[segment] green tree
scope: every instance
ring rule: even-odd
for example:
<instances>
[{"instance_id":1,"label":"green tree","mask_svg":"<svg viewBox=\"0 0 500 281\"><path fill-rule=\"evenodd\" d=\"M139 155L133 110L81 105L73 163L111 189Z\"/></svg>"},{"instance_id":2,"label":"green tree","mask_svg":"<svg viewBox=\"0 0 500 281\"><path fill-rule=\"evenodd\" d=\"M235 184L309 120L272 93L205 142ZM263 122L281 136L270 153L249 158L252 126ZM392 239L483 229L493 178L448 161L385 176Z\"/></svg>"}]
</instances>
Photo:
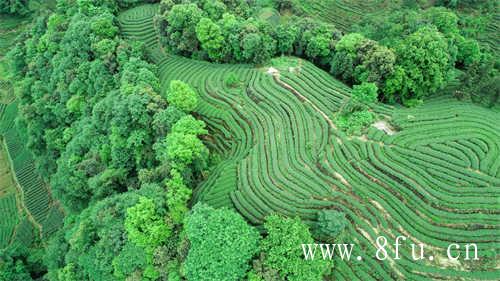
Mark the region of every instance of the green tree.
<instances>
[{"instance_id":1,"label":"green tree","mask_svg":"<svg viewBox=\"0 0 500 281\"><path fill-rule=\"evenodd\" d=\"M155 204L153 200L145 197L140 197L137 204L127 209L127 215L124 224L128 239L139 246L143 247L148 253L152 253L153 250L165 241L172 234L172 227L166 223L164 219L157 212Z\"/></svg>"},{"instance_id":2,"label":"green tree","mask_svg":"<svg viewBox=\"0 0 500 281\"><path fill-rule=\"evenodd\" d=\"M330 38L325 34L320 34L322 35L313 36L310 40L307 46L306 53L306 54L309 58L314 59L319 57L323 57L327 56L330 52Z\"/></svg>"},{"instance_id":3,"label":"green tree","mask_svg":"<svg viewBox=\"0 0 500 281\"><path fill-rule=\"evenodd\" d=\"M338 211L325 209L317 212L317 216L316 231L320 237L323 237L327 239L331 240L338 237L346 227L348 222L346 218L344 213Z\"/></svg>"},{"instance_id":4,"label":"green tree","mask_svg":"<svg viewBox=\"0 0 500 281\"><path fill-rule=\"evenodd\" d=\"M210 19L215 20L216 20L220 19L225 12L226 12L227 8L223 1L215 0L201 0L202 4L202 8L204 12L206 12Z\"/></svg>"},{"instance_id":5,"label":"green tree","mask_svg":"<svg viewBox=\"0 0 500 281\"><path fill-rule=\"evenodd\" d=\"M62 281L71 280L75 281L88 279L93 280L116 280L117 276L122 276L132 271L137 271L140 277L149 261L139 251L133 251L128 243L135 243L127 239L127 232L125 228L125 222L129 208L133 208L145 197L154 202L156 216L161 217L166 214L164 188L152 184L142 186L141 189L110 196L91 205L79 214L67 217L63 228L58 235L51 237L47 251L46 260L53 261L48 263L48 274L52 280ZM134 232L141 232L135 237L140 240L145 232L134 228ZM136 228L139 224L133 223L129 227ZM126 257L134 256L136 260L131 260ZM151 230L151 226L146 226L147 231ZM149 212L150 208L146 208L145 212ZM163 237L162 234L153 238ZM158 220L153 220L154 224ZM139 209L136 214L140 213Z\"/></svg>"},{"instance_id":6,"label":"green tree","mask_svg":"<svg viewBox=\"0 0 500 281\"><path fill-rule=\"evenodd\" d=\"M166 185L167 189L166 200L168 208L169 214L173 222L177 224L181 223L185 215L189 209L188 206L188 202L191 198L192 192L184 183L184 181L181 175L177 170L173 169L171 172L171 178L167 181Z\"/></svg>"},{"instance_id":7,"label":"green tree","mask_svg":"<svg viewBox=\"0 0 500 281\"><path fill-rule=\"evenodd\" d=\"M428 27L424 27L407 37L397 48L397 63L402 69L391 76L386 83L390 84L390 90L395 92L399 100L406 104L412 100L419 100L426 96L434 93L441 88L447 83L449 72L451 68L447 42L443 35L434 28Z\"/></svg>"},{"instance_id":8,"label":"green tree","mask_svg":"<svg viewBox=\"0 0 500 281\"><path fill-rule=\"evenodd\" d=\"M308 228L298 217L294 218L288 218L278 215L271 215L266 218L264 227L267 232L267 236L262 240L261 247L264 257L264 266L278 271L281 278L291 281L301 281L306 280L315 281L319 281L323 280L323 276L329 272L329 262L322 260L305 260L302 249L300 245L314 243L314 241Z\"/></svg>"},{"instance_id":9,"label":"green tree","mask_svg":"<svg viewBox=\"0 0 500 281\"><path fill-rule=\"evenodd\" d=\"M196 27L196 32L197 38L200 42L202 47L207 53L210 59L215 61L219 61L223 58L222 56L221 49L224 41L220 27L209 18L202 18L199 22Z\"/></svg>"},{"instance_id":10,"label":"green tree","mask_svg":"<svg viewBox=\"0 0 500 281\"><path fill-rule=\"evenodd\" d=\"M168 161L171 166L181 171L196 160L205 161L208 154L208 150L200 139L196 135L179 133L171 133L163 140L158 143L155 147L157 155L157 159L164 162Z\"/></svg>"},{"instance_id":11,"label":"green tree","mask_svg":"<svg viewBox=\"0 0 500 281\"><path fill-rule=\"evenodd\" d=\"M465 87L463 91L471 96L472 101L480 103L492 107L500 101L500 74L493 61L491 56L487 55L484 55L480 62L475 62L468 67L461 78L462 82Z\"/></svg>"},{"instance_id":12,"label":"green tree","mask_svg":"<svg viewBox=\"0 0 500 281\"><path fill-rule=\"evenodd\" d=\"M170 106L165 109L160 111L154 115L153 120L153 128L159 137L165 137L171 130L173 125L184 116L187 114L175 106Z\"/></svg>"},{"instance_id":13,"label":"green tree","mask_svg":"<svg viewBox=\"0 0 500 281\"><path fill-rule=\"evenodd\" d=\"M102 38L113 38L118 32L118 28L114 23L114 16L110 13L102 13L92 19L91 25L91 29L93 33Z\"/></svg>"},{"instance_id":14,"label":"green tree","mask_svg":"<svg viewBox=\"0 0 500 281\"><path fill-rule=\"evenodd\" d=\"M167 101L172 105L186 112L190 112L196 109L198 102L198 96L194 89L193 89L187 84L181 81L177 80L170 81L169 89L167 93Z\"/></svg>"},{"instance_id":15,"label":"green tree","mask_svg":"<svg viewBox=\"0 0 500 281\"><path fill-rule=\"evenodd\" d=\"M121 280L125 280L129 276L135 273L140 273L147 265L147 261L146 254L143 248L135 244L136 243L127 242L123 247L120 253L113 259L112 263L114 272L114 276Z\"/></svg>"},{"instance_id":16,"label":"green tree","mask_svg":"<svg viewBox=\"0 0 500 281\"><path fill-rule=\"evenodd\" d=\"M6 260L4 256L0 261L0 280L5 281L31 281L33 280L24 263L21 259L13 259L9 256Z\"/></svg>"},{"instance_id":17,"label":"green tree","mask_svg":"<svg viewBox=\"0 0 500 281\"><path fill-rule=\"evenodd\" d=\"M298 31L298 27L292 23L288 23L284 24L281 24L277 26L276 30L277 50L279 53L288 55L293 53L293 46L295 42L299 36Z\"/></svg>"},{"instance_id":18,"label":"green tree","mask_svg":"<svg viewBox=\"0 0 500 281\"><path fill-rule=\"evenodd\" d=\"M373 83L367 83L365 82L361 84L353 86L352 96L351 98L352 102L359 104L370 105L371 105L377 102L377 93L378 89L376 85Z\"/></svg>"},{"instance_id":19,"label":"green tree","mask_svg":"<svg viewBox=\"0 0 500 281\"><path fill-rule=\"evenodd\" d=\"M189 55L198 49L198 41L196 35L196 26L203 16L203 12L195 3L190 3L188 4L179 4L173 5L166 15L166 19L167 23L165 32L167 37L166 41L170 50L174 52Z\"/></svg>"},{"instance_id":20,"label":"green tree","mask_svg":"<svg viewBox=\"0 0 500 281\"><path fill-rule=\"evenodd\" d=\"M185 228L191 247L185 262L185 269L187 280L210 280L217 281L242 280L249 268L249 262L258 249L258 245L260 236L257 230L247 224L243 218L236 212L226 209L215 209L203 204L197 204L193 208L190 214L186 219Z\"/></svg>"},{"instance_id":21,"label":"green tree","mask_svg":"<svg viewBox=\"0 0 500 281\"><path fill-rule=\"evenodd\" d=\"M24 15L28 13L29 13L29 0L0 0L0 14L11 14Z\"/></svg>"},{"instance_id":22,"label":"green tree","mask_svg":"<svg viewBox=\"0 0 500 281\"><path fill-rule=\"evenodd\" d=\"M481 52L480 47L477 41L473 39L466 39L461 37L458 39L457 46L458 47L457 60L458 63L462 63L465 67L469 66L475 63L479 63L481 59Z\"/></svg>"},{"instance_id":23,"label":"green tree","mask_svg":"<svg viewBox=\"0 0 500 281\"><path fill-rule=\"evenodd\" d=\"M197 136L206 134L209 132L205 129L206 125L204 121L195 119L192 115L187 115L182 117L173 125L172 130L173 133L189 134Z\"/></svg>"}]
</instances>

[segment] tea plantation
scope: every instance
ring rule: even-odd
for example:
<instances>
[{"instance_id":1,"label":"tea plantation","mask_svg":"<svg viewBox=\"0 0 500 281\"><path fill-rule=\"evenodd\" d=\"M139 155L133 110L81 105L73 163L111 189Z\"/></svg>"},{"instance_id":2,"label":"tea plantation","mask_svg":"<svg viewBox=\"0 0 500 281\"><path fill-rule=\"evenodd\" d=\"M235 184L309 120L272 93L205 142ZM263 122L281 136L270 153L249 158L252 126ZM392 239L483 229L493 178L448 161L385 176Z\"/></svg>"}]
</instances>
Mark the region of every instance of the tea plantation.
<instances>
[{"instance_id":1,"label":"tea plantation","mask_svg":"<svg viewBox=\"0 0 500 281\"><path fill-rule=\"evenodd\" d=\"M338 261L334 272L335 280L397 280L404 277L413 280L471 278L489 280L495 279L494 262L480 264L466 261L451 263L445 259L448 244L476 242L483 260L495 260L500 247L498 230L500 185L499 131L500 115L489 110L445 96L426 101L425 105L412 109L395 106L379 106L374 109L380 117L391 123L393 128L382 130L373 126L360 137L348 136L336 127L335 118L341 108L351 97L351 89L305 60L297 59L296 67L255 67L244 65L210 64L167 54L158 45L153 28L154 5L136 7L120 15L120 23L127 38L143 41L147 45L151 59L159 68L161 82L164 92L171 80L181 80L190 84L200 93L202 101L196 110L209 126L212 138L210 144L225 157L211 172L209 179L197 188L194 198L216 207L228 206L235 209L254 225L261 225L266 215L276 212L290 216L298 215L312 226L320 209L335 209L345 213L349 221L346 238L360 245L361 256L373 255L376 237L382 235L392 239L402 234L415 243L423 243L432 249L434 261L379 261L368 259L362 263ZM228 86L225 82L228 75L236 75L239 81L236 86ZM408 247L403 254L410 255Z\"/></svg>"}]
</instances>

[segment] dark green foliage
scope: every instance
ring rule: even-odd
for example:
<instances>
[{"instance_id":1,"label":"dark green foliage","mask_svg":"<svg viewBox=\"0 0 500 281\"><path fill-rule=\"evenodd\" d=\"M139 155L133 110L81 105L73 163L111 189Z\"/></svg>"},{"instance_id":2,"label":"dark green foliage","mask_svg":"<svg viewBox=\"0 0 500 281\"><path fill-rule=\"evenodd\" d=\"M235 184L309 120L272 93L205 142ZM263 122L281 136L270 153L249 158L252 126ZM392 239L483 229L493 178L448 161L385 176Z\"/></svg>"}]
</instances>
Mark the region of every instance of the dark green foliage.
<instances>
[{"instance_id":1,"label":"dark green foliage","mask_svg":"<svg viewBox=\"0 0 500 281\"><path fill-rule=\"evenodd\" d=\"M112 262L114 271L114 276L120 280L123 280L128 277L140 271L147 266L146 254L143 248L133 243L126 243L121 251L118 256L115 257Z\"/></svg>"},{"instance_id":2,"label":"dark green foliage","mask_svg":"<svg viewBox=\"0 0 500 281\"><path fill-rule=\"evenodd\" d=\"M230 210L224 209L214 209L206 205L201 204L197 204L185 222L186 232L191 245L185 264L185 269L187 280L211 280L215 281L232 280L241 280L250 266L249 263L251 258L258 251L258 242L260 237L256 229L248 225L240 215Z\"/></svg>"},{"instance_id":3,"label":"dark green foliage","mask_svg":"<svg viewBox=\"0 0 500 281\"><path fill-rule=\"evenodd\" d=\"M316 232L319 236L324 238L328 241L335 241L342 232L346 226L347 226L348 222L345 217L344 213L333 210L323 210L319 211L318 210L316 228Z\"/></svg>"},{"instance_id":4,"label":"dark green foliage","mask_svg":"<svg viewBox=\"0 0 500 281\"><path fill-rule=\"evenodd\" d=\"M37 271L44 268L38 264L37 267L39 268L33 268L29 251L24 245L12 245L0 251L0 281L30 281L34 280L30 273L30 269ZM33 252L37 252L39 250L34 249Z\"/></svg>"},{"instance_id":5,"label":"dark green foliage","mask_svg":"<svg viewBox=\"0 0 500 281\"><path fill-rule=\"evenodd\" d=\"M66 219L64 229L65 237L57 235L53 237L47 252L48 261L60 260L56 263L50 261L48 269L52 280L84 280L86 275L92 280L115 280L115 277L127 275L132 272L144 270L147 258L139 249L134 249L134 245L126 245L130 243L136 243L127 239L126 224L128 210L146 198L148 204L153 204L158 214L165 214L165 202L162 195L164 191L158 186L151 185L143 187L140 191L129 192L109 197L91 206L77 216ZM147 227L154 227L148 223ZM133 261L129 258L133 256ZM145 212L151 209L147 208ZM153 243L150 245L158 245Z\"/></svg>"},{"instance_id":6,"label":"dark green foliage","mask_svg":"<svg viewBox=\"0 0 500 281\"><path fill-rule=\"evenodd\" d=\"M31 277L24 264L21 260L17 260L9 259L10 260L0 262L0 280L5 281L28 281L33 280Z\"/></svg>"},{"instance_id":7,"label":"dark green foliage","mask_svg":"<svg viewBox=\"0 0 500 281\"><path fill-rule=\"evenodd\" d=\"M0 14L8 14L25 15L30 12L29 11L29 0L0 0Z\"/></svg>"},{"instance_id":8,"label":"dark green foliage","mask_svg":"<svg viewBox=\"0 0 500 281\"><path fill-rule=\"evenodd\" d=\"M177 4L171 7L165 16L167 27L165 31L167 45L168 43L169 50L175 53L190 54L198 50L198 43L196 31L196 27L203 15L203 11L195 4Z\"/></svg>"},{"instance_id":9,"label":"dark green foliage","mask_svg":"<svg viewBox=\"0 0 500 281\"><path fill-rule=\"evenodd\" d=\"M295 17L287 22L270 21L257 17L249 17L250 11L247 1L189 1L192 3L174 4L168 2L162 3L161 11L165 11L164 16L159 25L163 36L162 40L170 51L197 58L207 58L212 61L221 62L247 62L259 64L266 62L278 54L294 54L304 56L325 65L330 55L338 32L330 25L315 20ZM279 9L285 10L291 8L290 3L282 2L276 4ZM262 6L256 5L257 12ZM261 3L268 9L273 9Z\"/></svg>"},{"instance_id":10,"label":"dark green foliage","mask_svg":"<svg viewBox=\"0 0 500 281\"><path fill-rule=\"evenodd\" d=\"M171 129L174 124L180 119L184 116L186 116L186 113L174 106L168 106L167 109L159 111L158 113L154 115L153 120L153 128L158 136L164 137Z\"/></svg>"},{"instance_id":11,"label":"dark green foliage","mask_svg":"<svg viewBox=\"0 0 500 281\"><path fill-rule=\"evenodd\" d=\"M396 76L389 78L391 85L396 85L396 89L386 87L384 93L390 95L394 94L399 95L404 104L407 100L417 99L421 99L426 96L434 93L446 85L450 71L452 67L450 54L448 52L448 45L444 36L434 28L424 27L407 37L397 49L398 60L397 63L403 70L403 83L399 85L394 83L394 79L399 81L400 78Z\"/></svg>"},{"instance_id":12,"label":"dark green foliage","mask_svg":"<svg viewBox=\"0 0 500 281\"><path fill-rule=\"evenodd\" d=\"M479 63L474 63L468 67L466 72L462 75L461 79L466 89L459 90L459 95L469 95L473 101L481 103L487 106L492 106L500 101L500 75L498 69L494 64L492 59L490 57L484 56Z\"/></svg>"},{"instance_id":13,"label":"dark green foliage","mask_svg":"<svg viewBox=\"0 0 500 281\"><path fill-rule=\"evenodd\" d=\"M394 65L396 61L396 56L392 50L384 46L380 45L375 41L367 39L363 35L356 33L350 33L341 38L334 48L336 52L331 63L331 73L342 78L342 79L351 83L373 82L379 85L383 83L394 71Z\"/></svg>"}]
</instances>

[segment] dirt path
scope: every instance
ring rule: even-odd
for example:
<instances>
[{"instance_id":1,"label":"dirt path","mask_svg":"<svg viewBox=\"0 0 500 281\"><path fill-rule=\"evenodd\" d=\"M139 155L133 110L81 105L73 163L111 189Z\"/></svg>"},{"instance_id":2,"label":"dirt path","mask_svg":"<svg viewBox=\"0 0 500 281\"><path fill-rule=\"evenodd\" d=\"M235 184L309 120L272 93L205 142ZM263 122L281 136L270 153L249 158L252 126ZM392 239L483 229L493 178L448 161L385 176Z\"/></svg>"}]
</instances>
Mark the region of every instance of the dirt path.
<instances>
[{"instance_id":1,"label":"dirt path","mask_svg":"<svg viewBox=\"0 0 500 281\"><path fill-rule=\"evenodd\" d=\"M279 73L273 73L272 75L274 79L278 84L291 92L302 101L304 101L310 104L314 109L316 111L322 115L322 116L327 122L330 126L332 128L335 130L338 130L336 126L333 121L329 118L327 114L325 113L318 107L313 103L306 97L299 93L298 91L288 84L280 80L279 75Z\"/></svg>"},{"instance_id":2,"label":"dirt path","mask_svg":"<svg viewBox=\"0 0 500 281\"><path fill-rule=\"evenodd\" d=\"M28 218L33 225L39 230L39 235L41 239L42 229L42 227L34 218L26 206L24 202L24 192L18 181L17 177L14 171L11 172L12 176L13 180L14 180L16 189L19 196L19 200L18 201L21 207L25 212L28 217ZM11 169L12 170L13 164L12 160L9 154L7 152L8 163ZM1 144L5 149L7 146L4 139L2 139L2 144Z\"/></svg>"}]
</instances>

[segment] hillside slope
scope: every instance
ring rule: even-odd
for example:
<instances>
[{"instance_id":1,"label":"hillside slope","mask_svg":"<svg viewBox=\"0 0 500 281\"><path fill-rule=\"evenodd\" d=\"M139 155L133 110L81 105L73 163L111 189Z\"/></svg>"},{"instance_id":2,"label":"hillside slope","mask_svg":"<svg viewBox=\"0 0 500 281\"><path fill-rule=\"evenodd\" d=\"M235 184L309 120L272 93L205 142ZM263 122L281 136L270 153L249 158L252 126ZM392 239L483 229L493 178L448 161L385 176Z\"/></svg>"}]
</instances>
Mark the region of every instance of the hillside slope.
<instances>
[{"instance_id":1,"label":"hillside slope","mask_svg":"<svg viewBox=\"0 0 500 281\"><path fill-rule=\"evenodd\" d=\"M404 276L410 280L427 280L431 279L454 280L461 278L493 281L499 273L495 256L500 247L498 230L500 217L498 199L500 195L500 133L495 124L500 124L500 113L445 97L428 101L425 105L416 109L382 107L375 109L397 126L385 131L372 127L363 137L350 137L337 129L333 120L339 109L350 97L350 89L310 63L299 59L299 67L273 70L242 65L223 65L191 60L166 54L157 43L153 23L156 6L148 5L128 10L120 16L123 32L128 38L146 42L152 61L160 68L163 91L172 79L182 80L196 87L203 100L197 111L209 126L212 138L206 141L225 157L212 171L208 180L198 187L194 198L214 205L234 207L252 223L260 226L266 214L278 212L291 216L297 215L313 226L319 209L328 208L343 211L351 223L347 228L346 242L359 245L352 255L375 256L375 239L382 235L392 241L397 235L404 235L415 243L424 243L434 260L412 261L408 247L400 250L406 259L395 262L390 259L383 261L368 257L360 263L339 260L334 271L336 280L398 280ZM463 243L473 242L478 244L480 261L459 261L452 263L444 259L447 245L454 242ZM225 80L233 72L241 80L237 87L227 87ZM388 247L389 255L394 257L393 248Z\"/></svg>"}]
</instances>

